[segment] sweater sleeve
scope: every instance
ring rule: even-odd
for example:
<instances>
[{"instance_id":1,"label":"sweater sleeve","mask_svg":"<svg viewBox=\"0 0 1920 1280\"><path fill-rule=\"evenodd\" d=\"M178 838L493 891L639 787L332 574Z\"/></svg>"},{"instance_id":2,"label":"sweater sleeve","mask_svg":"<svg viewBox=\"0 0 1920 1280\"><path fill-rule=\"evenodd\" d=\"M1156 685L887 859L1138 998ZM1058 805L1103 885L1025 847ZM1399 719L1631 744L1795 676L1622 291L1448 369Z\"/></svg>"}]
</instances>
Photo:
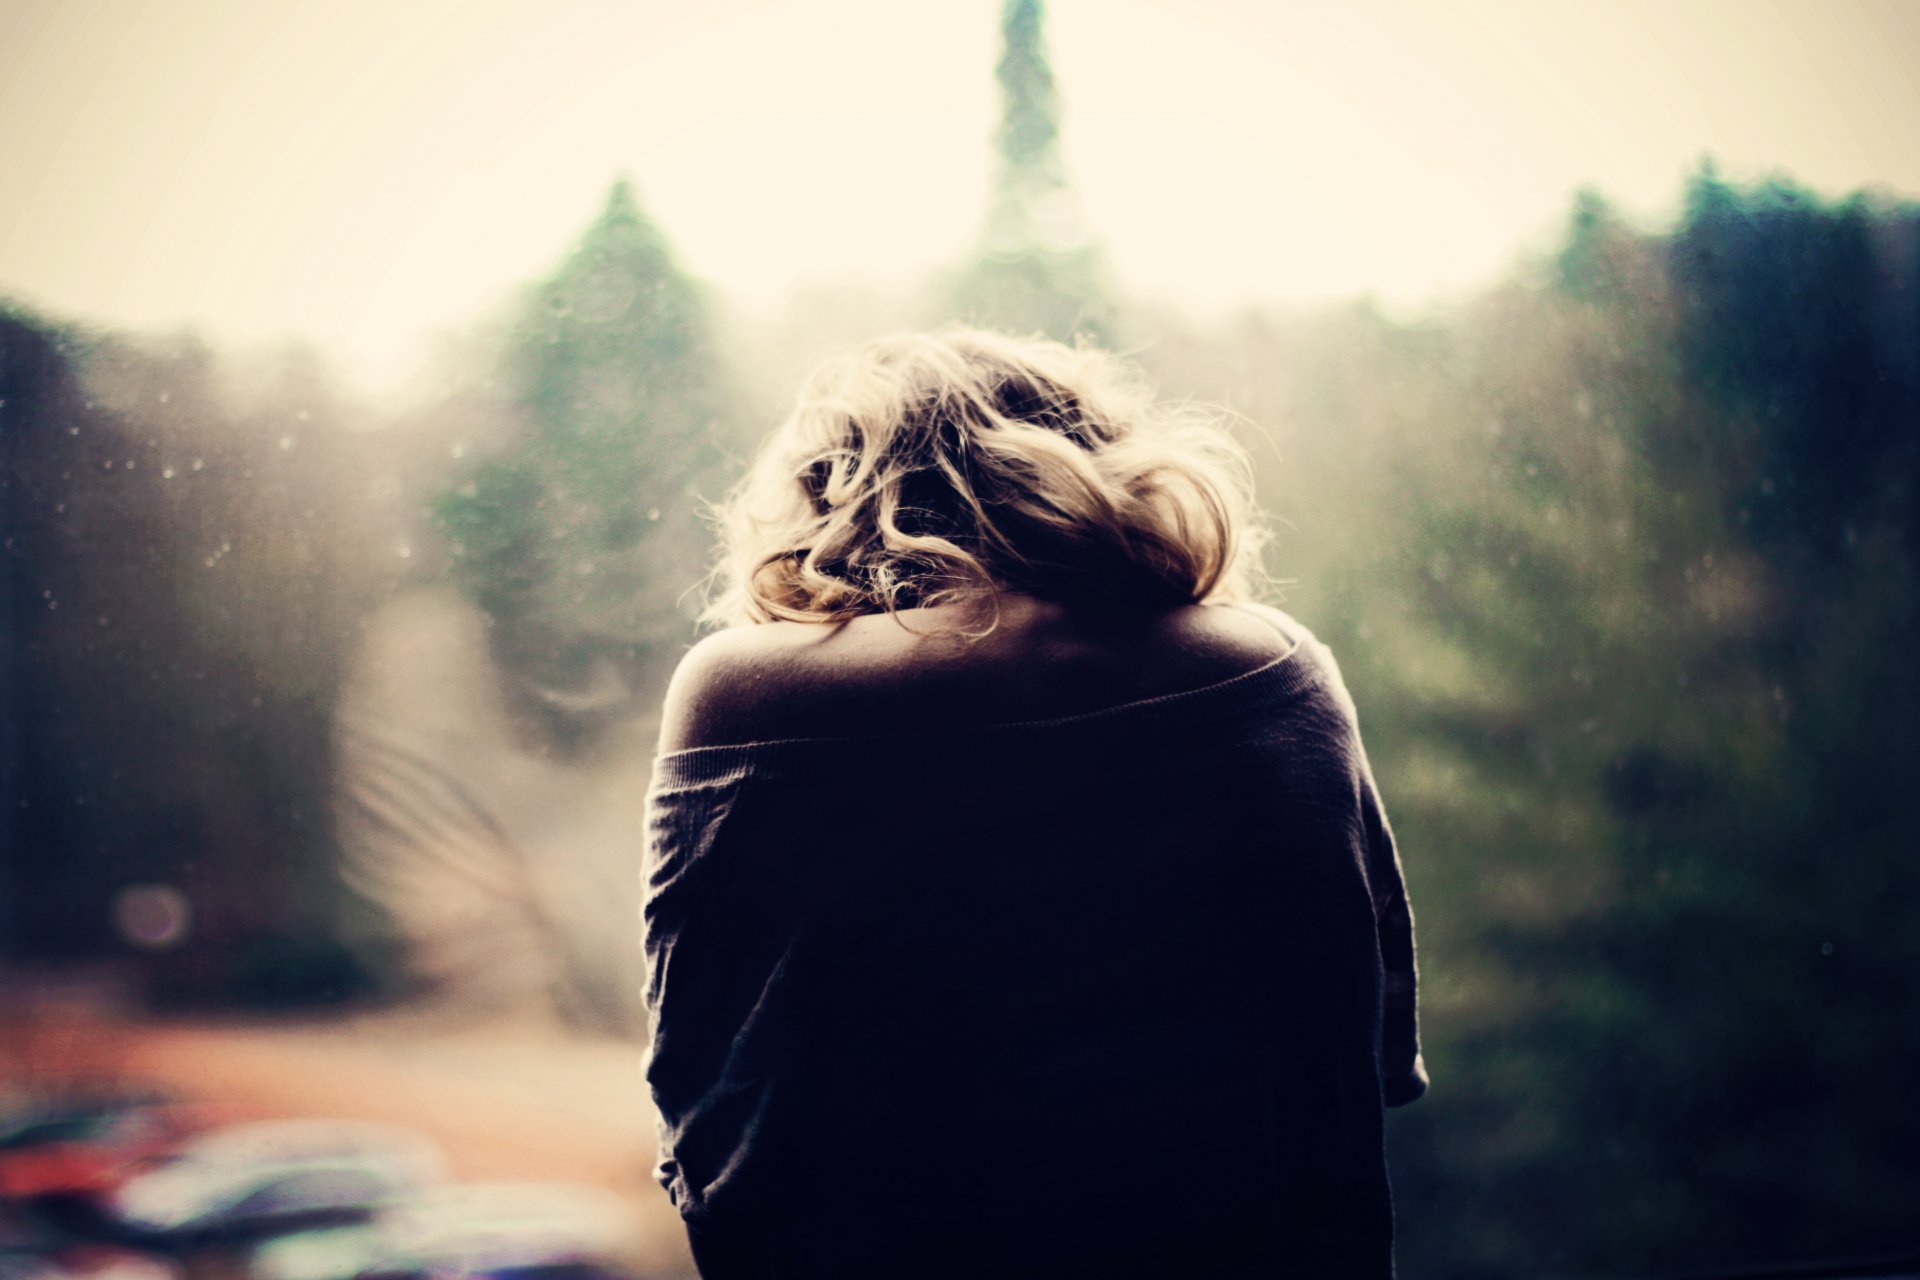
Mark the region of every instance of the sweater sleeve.
<instances>
[{"instance_id":1,"label":"sweater sleeve","mask_svg":"<svg viewBox=\"0 0 1920 1280\"><path fill-rule=\"evenodd\" d=\"M769 1032L764 1004L789 935L780 894L786 887L768 867L768 843L727 839L750 784L744 766L680 785L652 787L649 794L643 918L650 1037L645 1073L658 1113L659 1158L653 1174L685 1216L708 1214L747 1194L739 1171L753 1163L739 1157L757 1143L762 1080L757 1056Z\"/></svg>"},{"instance_id":2,"label":"sweater sleeve","mask_svg":"<svg viewBox=\"0 0 1920 1280\"><path fill-rule=\"evenodd\" d=\"M1332 652L1315 640L1315 650L1328 674L1352 733L1353 766L1358 779L1368 884L1373 901L1383 978L1383 1018L1381 1048L1381 1072L1384 1100L1389 1107L1418 1101L1427 1091L1429 1080L1420 1047L1417 1007L1417 976L1412 913L1396 842L1377 790L1367 754L1359 736L1357 713Z\"/></svg>"},{"instance_id":3,"label":"sweater sleeve","mask_svg":"<svg viewBox=\"0 0 1920 1280\"><path fill-rule=\"evenodd\" d=\"M1368 873L1374 899L1383 974L1382 1076L1384 1099L1388 1106L1406 1105L1425 1095L1429 1082L1420 1048L1417 1012L1417 981L1412 914L1393 834L1363 758L1363 812L1367 841Z\"/></svg>"}]
</instances>

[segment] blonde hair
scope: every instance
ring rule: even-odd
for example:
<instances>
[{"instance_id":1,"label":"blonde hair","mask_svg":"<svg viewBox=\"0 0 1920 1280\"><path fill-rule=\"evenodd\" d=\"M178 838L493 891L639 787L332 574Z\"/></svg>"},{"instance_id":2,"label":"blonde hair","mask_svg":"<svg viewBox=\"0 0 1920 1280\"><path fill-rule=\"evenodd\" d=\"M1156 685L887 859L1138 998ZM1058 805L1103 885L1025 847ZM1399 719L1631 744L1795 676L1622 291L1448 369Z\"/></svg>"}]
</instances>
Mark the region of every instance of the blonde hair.
<instances>
[{"instance_id":1,"label":"blonde hair","mask_svg":"<svg viewBox=\"0 0 1920 1280\"><path fill-rule=\"evenodd\" d=\"M792 414L774 431L719 512L723 544L709 620L730 623L788 620L822 623L934 604L972 605L997 622L1000 591L1011 590L1060 601L1146 608L1250 594L1264 532L1255 515L1248 461L1216 412L1158 403L1129 367L1099 351L966 329L889 337L820 367L806 380Z\"/></svg>"}]
</instances>

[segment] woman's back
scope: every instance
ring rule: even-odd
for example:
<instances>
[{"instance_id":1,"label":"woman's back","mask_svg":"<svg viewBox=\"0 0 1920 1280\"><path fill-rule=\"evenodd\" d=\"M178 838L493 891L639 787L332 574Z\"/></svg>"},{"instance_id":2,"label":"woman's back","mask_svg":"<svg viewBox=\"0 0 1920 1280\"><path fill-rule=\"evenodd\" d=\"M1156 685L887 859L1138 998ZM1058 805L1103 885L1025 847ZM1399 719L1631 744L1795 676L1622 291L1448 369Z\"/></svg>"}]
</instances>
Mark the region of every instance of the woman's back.
<instances>
[{"instance_id":1,"label":"woman's back","mask_svg":"<svg viewBox=\"0 0 1920 1280\"><path fill-rule=\"evenodd\" d=\"M664 1120L662 1178L686 1215L706 1275L1388 1275L1391 1244L1379 1108L1419 1089L1411 1014L1411 952L1399 872L1337 673L1323 650L1283 615L1199 607L1127 623L1012 600L995 644L914 638L885 617L864 628L756 629L751 644L721 639L682 672L654 792L647 927L657 1034L649 1074Z\"/></svg>"},{"instance_id":2,"label":"woman's back","mask_svg":"<svg viewBox=\"0 0 1920 1280\"><path fill-rule=\"evenodd\" d=\"M725 506L714 618L734 625L692 649L671 684L650 803L645 921L653 1034L648 1077L663 1122L659 1177L684 1215L704 1277L1302 1277L1378 1280L1392 1272L1381 1108L1424 1089L1414 1030L1411 925L1396 856L1337 671L1325 649L1283 614L1215 604L1254 595L1262 536L1243 455L1215 413L1157 401L1129 370L1099 351L963 330L883 339L814 373Z\"/></svg>"}]
</instances>

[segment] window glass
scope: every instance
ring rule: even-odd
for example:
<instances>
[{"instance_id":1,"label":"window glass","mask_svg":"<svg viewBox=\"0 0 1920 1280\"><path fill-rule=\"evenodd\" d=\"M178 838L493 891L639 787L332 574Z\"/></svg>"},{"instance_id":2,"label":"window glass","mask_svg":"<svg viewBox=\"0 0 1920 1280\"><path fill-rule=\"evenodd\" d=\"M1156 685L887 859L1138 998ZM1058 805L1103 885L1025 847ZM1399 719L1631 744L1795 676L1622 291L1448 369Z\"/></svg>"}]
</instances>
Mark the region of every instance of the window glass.
<instances>
[{"instance_id":1,"label":"window glass","mask_svg":"<svg viewBox=\"0 0 1920 1280\"><path fill-rule=\"evenodd\" d=\"M637 867L661 693L698 628L718 500L813 360L889 330L963 320L1120 348L1166 393L1230 407L1273 526L1270 594L1334 648L1354 693L1417 915L1429 1097L1388 1120L1403 1273L1417 1277L1673 1275L1920 1253L1920 1114L1906 1095L1920 1055L1915 630L1920 464L1920 117L1912 11L1843 2L1811 12L1739 4L1284 8L1009 1L1002 10L772 1L713 9L316 4L175 11L25 4L0 17L0 525L0 1121L92 1093L158 1089L261 1114L400 1121L445 1145L463 1177L594 1181L628 1198L646 1267L691 1275L676 1220L649 1180ZM43 1132L90 1138L83 1116Z\"/></svg>"}]
</instances>

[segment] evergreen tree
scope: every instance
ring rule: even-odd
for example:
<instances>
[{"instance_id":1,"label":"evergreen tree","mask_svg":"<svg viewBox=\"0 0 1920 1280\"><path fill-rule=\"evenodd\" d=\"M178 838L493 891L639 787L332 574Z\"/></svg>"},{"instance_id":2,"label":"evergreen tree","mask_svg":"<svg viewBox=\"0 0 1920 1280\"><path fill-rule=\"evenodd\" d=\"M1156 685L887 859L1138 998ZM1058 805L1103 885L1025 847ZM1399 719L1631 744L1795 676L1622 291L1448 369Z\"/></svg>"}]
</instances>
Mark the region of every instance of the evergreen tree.
<instances>
[{"instance_id":1,"label":"evergreen tree","mask_svg":"<svg viewBox=\"0 0 1920 1280\"><path fill-rule=\"evenodd\" d=\"M698 519L697 494L717 473L727 415L726 392L703 293L675 264L661 234L639 211L627 181L613 186L604 209L554 276L530 289L519 306L502 361L501 383L524 427L512 447L479 463L461 485L436 499L433 516L449 543L453 581L492 619L496 649L509 672L526 679L559 724L624 705L638 675L663 658L691 633L690 610L681 603L705 566L707 540Z\"/></svg>"},{"instance_id":2,"label":"evergreen tree","mask_svg":"<svg viewBox=\"0 0 1920 1280\"><path fill-rule=\"evenodd\" d=\"M1446 787L1401 807L1403 835L1448 872L1429 902L1427 940L1476 998L1436 1019L1436 1073L1459 1077L1461 1093L1401 1128L1414 1193L1456 1226L1497 1205L1467 1233L1484 1242L1473 1273L1720 1267L1898 1248L1915 1186L1901 1155L1920 1139L1885 1065L1920 1061L1912 1020L1886 1016L1913 1003L1920 951L1909 917L1916 886L1907 844L1920 696L1907 655L1916 623L1906 503L1915 476L1912 211L1825 202L1783 181L1734 188L1707 167L1690 183L1682 223L1670 237L1635 236L1595 196L1581 196L1549 287L1524 287L1457 327L1455 398L1487 420L1481 434L1438 423L1415 450L1408 542L1434 561L1411 576L1419 618L1387 662L1353 664L1401 733L1445 760ZM1418 678L1450 651L1473 676L1451 688ZM1553 1222L1550 1241L1514 1230ZM1504 1135L1463 1147L1459 1133Z\"/></svg>"},{"instance_id":3,"label":"evergreen tree","mask_svg":"<svg viewBox=\"0 0 1920 1280\"><path fill-rule=\"evenodd\" d=\"M1059 99L1044 40L1041 0L1006 0L1002 16L1003 53L996 69L1002 100L1002 117L996 138L997 168L985 231L974 257L955 282L949 300L949 311L965 319L1017 332L1039 332L1064 340L1081 333L1097 338L1108 336L1113 323L1100 257L1083 226L1060 152Z\"/></svg>"},{"instance_id":4,"label":"evergreen tree","mask_svg":"<svg viewBox=\"0 0 1920 1280\"><path fill-rule=\"evenodd\" d=\"M1408 326L1356 310L1246 328L1191 393L1220 396L1279 433L1286 462L1261 476L1263 494L1289 521L1276 571L1297 581L1294 607L1341 653L1400 837L1421 931L1432 1096L1391 1123L1406 1270L1431 1277L1671 1272L1891 1251L1910 1244L1916 1127L1898 1084L1920 1055L1912 1008L1920 966L1912 830L1920 691L1907 656L1916 630L1913 503L1920 402L1920 210L1870 198L1827 202L1781 181L1736 187L1707 168L1691 182L1680 226L1661 236L1634 229L1592 191L1577 197L1559 254L1450 313Z\"/></svg>"}]
</instances>

